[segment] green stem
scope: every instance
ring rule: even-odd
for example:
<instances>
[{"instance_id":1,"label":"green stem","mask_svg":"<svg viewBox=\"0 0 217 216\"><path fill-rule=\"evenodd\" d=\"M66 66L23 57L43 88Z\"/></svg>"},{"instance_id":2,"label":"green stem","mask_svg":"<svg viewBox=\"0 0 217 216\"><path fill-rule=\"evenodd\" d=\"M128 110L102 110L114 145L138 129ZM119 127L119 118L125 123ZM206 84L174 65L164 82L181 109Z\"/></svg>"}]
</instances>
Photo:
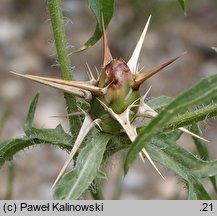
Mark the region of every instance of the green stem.
<instances>
[{"instance_id":1,"label":"green stem","mask_svg":"<svg viewBox=\"0 0 217 216\"><path fill-rule=\"evenodd\" d=\"M69 55L67 49L67 41L64 28L64 21L62 11L61 0L48 0L48 4L50 15L52 26L55 42L57 53L58 59L60 66L60 74L62 79L67 80L72 80L73 78L72 71L73 73L72 68L70 62ZM67 109L68 113L72 113L78 111L75 97L69 94L65 93L64 92L64 96L66 101ZM70 125L72 134L77 135L79 131L80 127L80 121L78 116L72 116L74 117L69 117Z\"/></svg>"},{"instance_id":2,"label":"green stem","mask_svg":"<svg viewBox=\"0 0 217 216\"><path fill-rule=\"evenodd\" d=\"M213 104L206 107L204 107L200 109L190 112L180 115L174 118L165 126L165 130L174 129L195 123L200 121L205 120L212 117L217 115L217 104Z\"/></svg>"}]
</instances>

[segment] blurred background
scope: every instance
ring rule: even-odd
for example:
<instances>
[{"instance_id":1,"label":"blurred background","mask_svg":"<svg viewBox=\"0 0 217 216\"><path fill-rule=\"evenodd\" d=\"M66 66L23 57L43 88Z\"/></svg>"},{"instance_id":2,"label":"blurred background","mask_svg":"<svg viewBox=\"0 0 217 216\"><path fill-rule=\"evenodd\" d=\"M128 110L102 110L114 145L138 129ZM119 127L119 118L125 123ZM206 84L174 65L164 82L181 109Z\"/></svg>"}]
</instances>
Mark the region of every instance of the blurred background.
<instances>
[{"instance_id":1,"label":"blurred background","mask_svg":"<svg viewBox=\"0 0 217 216\"><path fill-rule=\"evenodd\" d=\"M152 14L152 18L140 58L140 68L144 67L144 71L158 65L183 52L188 51L186 55L160 73L149 79L140 91L145 91L152 85L149 98L164 95L174 97L197 82L202 78L217 73L217 54L209 47L217 47L217 0L207 0L187 1L187 16L184 15L177 0L118 0L113 18L107 30L112 53L114 57L121 57L128 61L147 20L149 15ZM65 114L65 104L62 92L12 75L9 71L55 77L59 77L59 71L48 13L47 0L0 0L0 116L9 116L0 131L0 141L11 138L20 137L24 135L22 128L31 100L39 92L40 98L34 122L36 127L45 128L52 128L61 123L67 132L69 129L67 121L61 118L51 118L49 116ZM48 146L39 145L39 146L29 148L15 155L13 165L8 162L0 170L0 198L5 200L9 173L13 174L14 178L12 194L9 198L16 199L52 199L51 186L67 157L66 153L59 149ZM166 181L162 180L148 163L144 164L138 159L134 163L125 179L122 181L120 199L186 199L186 192L183 186L172 173L160 167ZM63 0L63 6L67 35L69 43L69 53L80 47L87 41L94 31L95 27L95 20L85 0ZM76 80L87 80L86 69L86 61L93 70L95 66L100 69L102 61L102 51L101 40L96 45L88 50L78 54L72 54L71 59L74 69ZM115 154L108 164L108 180L104 188L105 198L111 199L116 191L115 184L119 170L119 154ZM212 159L217 159L216 128L217 124L216 119L205 121L201 126L206 138L210 140L209 147ZM190 137L184 135L179 143L195 153L194 147ZM210 192L212 188L208 181L206 187Z\"/></svg>"}]
</instances>

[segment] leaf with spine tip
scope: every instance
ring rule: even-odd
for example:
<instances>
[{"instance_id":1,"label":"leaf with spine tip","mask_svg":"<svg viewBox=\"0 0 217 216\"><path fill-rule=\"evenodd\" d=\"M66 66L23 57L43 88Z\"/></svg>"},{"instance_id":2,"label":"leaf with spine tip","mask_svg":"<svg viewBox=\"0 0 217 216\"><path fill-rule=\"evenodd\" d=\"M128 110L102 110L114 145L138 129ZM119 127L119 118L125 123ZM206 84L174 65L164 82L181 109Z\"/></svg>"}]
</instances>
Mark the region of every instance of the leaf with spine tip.
<instances>
[{"instance_id":1,"label":"leaf with spine tip","mask_svg":"<svg viewBox=\"0 0 217 216\"><path fill-rule=\"evenodd\" d=\"M76 161L76 165L74 169L63 176L56 188L54 194L54 199L62 199L71 200L78 199L88 188L97 175L101 165L103 157L107 144L113 135L102 133L101 132L94 135L91 139L87 140L86 144L81 150Z\"/></svg>"},{"instance_id":2,"label":"leaf with spine tip","mask_svg":"<svg viewBox=\"0 0 217 216\"><path fill-rule=\"evenodd\" d=\"M129 150L125 162L125 172L127 172L129 166L134 160L143 147L147 148L146 147L151 140L155 135L163 130L164 125L176 115L181 112L186 110L190 107L200 103L204 103L210 101L217 102L217 75L214 75L205 79L204 79L194 86L180 95L175 99L154 118L141 132L136 139L134 143Z\"/></svg>"},{"instance_id":3,"label":"leaf with spine tip","mask_svg":"<svg viewBox=\"0 0 217 216\"><path fill-rule=\"evenodd\" d=\"M113 15L114 7L114 0L88 0L90 7L96 18L97 22L97 23L94 34L90 37L88 41L80 48L75 50L75 52L80 52L91 47L100 39L102 35L102 31L101 29L102 23L101 14L103 14L105 24L105 28L106 28L110 21Z\"/></svg>"},{"instance_id":4,"label":"leaf with spine tip","mask_svg":"<svg viewBox=\"0 0 217 216\"><path fill-rule=\"evenodd\" d=\"M14 155L18 152L30 146L34 146L38 144L52 144L50 145L61 147L59 148L69 150L71 149L72 137L65 133L61 125L59 125L54 129L41 129L35 128L32 126L35 113L39 97L38 93L34 98L30 106L26 119L24 126L24 130L27 136L25 137L13 139L6 140L0 143L0 166L1 166L7 161L12 160Z\"/></svg>"}]
</instances>

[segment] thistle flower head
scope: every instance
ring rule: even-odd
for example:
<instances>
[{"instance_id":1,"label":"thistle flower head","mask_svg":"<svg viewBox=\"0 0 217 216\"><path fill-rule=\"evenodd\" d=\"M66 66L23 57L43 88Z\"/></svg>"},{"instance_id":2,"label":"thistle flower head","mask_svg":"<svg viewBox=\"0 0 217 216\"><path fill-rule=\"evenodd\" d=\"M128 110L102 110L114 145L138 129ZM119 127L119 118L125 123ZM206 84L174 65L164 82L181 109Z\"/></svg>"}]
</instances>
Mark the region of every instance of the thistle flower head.
<instances>
[{"instance_id":1,"label":"thistle flower head","mask_svg":"<svg viewBox=\"0 0 217 216\"><path fill-rule=\"evenodd\" d=\"M136 139L137 135L135 124L134 126L131 120L135 119L137 116L148 117L154 117L158 114L144 102L144 97L140 96L139 92L139 88L143 82L169 65L179 58L181 55L172 59L165 63L146 72L142 72L138 71L138 60L144 39L147 31L151 16L150 16L132 55L127 64L122 58L113 59L105 32L104 23L102 27L103 41L103 61L102 70L99 79L95 80L90 70L89 72L91 80L82 82L78 81L67 81L59 79L41 77L30 75L19 75L24 77L62 90L82 98L90 103L90 110L84 111L85 117L83 124L68 159L59 174L53 186L58 182L70 162L87 134L94 125L98 125L99 128L105 132L115 134L124 131L132 142ZM162 176L145 149L143 148L140 154L141 158L146 157L161 176ZM183 128L179 128L180 130L195 136L199 137Z\"/></svg>"}]
</instances>

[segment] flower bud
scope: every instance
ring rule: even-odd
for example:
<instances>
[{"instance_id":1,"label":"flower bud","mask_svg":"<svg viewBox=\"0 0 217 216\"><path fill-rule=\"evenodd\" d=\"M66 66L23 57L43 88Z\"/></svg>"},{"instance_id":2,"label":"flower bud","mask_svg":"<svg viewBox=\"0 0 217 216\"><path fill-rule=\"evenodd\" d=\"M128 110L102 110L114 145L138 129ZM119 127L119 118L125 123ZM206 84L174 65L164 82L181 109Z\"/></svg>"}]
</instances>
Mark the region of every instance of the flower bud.
<instances>
[{"instance_id":1,"label":"flower bud","mask_svg":"<svg viewBox=\"0 0 217 216\"><path fill-rule=\"evenodd\" d=\"M139 92L132 89L131 87L134 81L133 76L129 68L122 58L118 58L120 59L114 59L102 69L102 73L99 82L98 87L102 88L108 86L107 92L102 96L99 99L103 101L108 107L112 108L115 113L119 114L123 112L129 105L139 97Z\"/></svg>"}]
</instances>

